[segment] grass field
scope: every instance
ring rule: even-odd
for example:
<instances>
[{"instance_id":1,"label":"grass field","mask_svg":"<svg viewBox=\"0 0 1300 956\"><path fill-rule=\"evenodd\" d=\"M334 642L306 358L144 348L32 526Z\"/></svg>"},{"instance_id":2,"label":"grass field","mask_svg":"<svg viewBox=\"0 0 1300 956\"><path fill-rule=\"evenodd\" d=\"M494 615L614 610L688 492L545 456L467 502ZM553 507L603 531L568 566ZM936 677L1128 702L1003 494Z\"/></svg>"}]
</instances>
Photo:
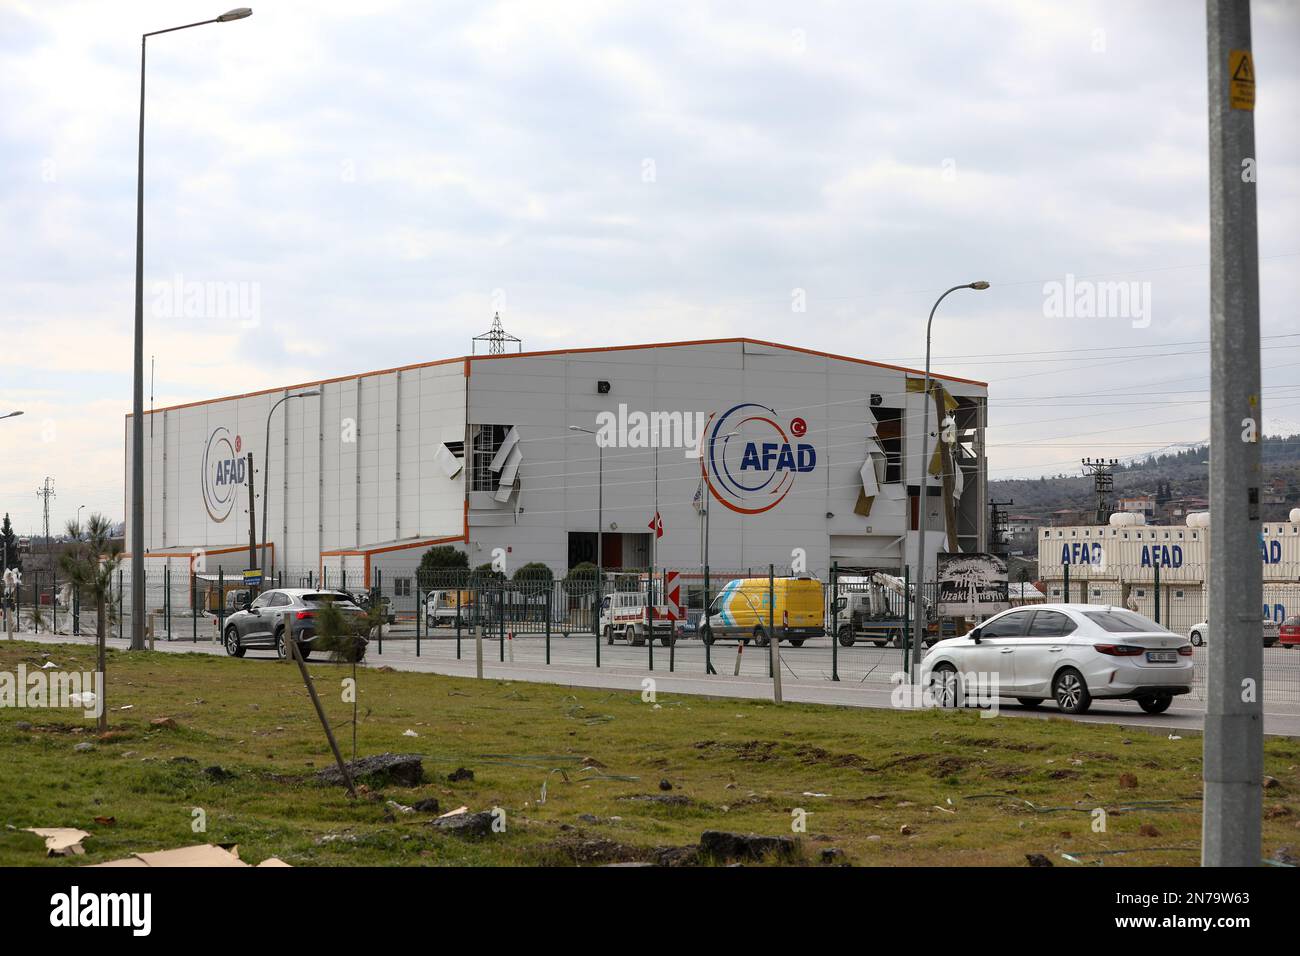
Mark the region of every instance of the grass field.
<instances>
[{"instance_id":1,"label":"grass field","mask_svg":"<svg viewBox=\"0 0 1300 956\"><path fill-rule=\"evenodd\" d=\"M1030 852L1071 867L1063 851L1085 863L1194 865L1199 860L1201 739L1059 720L981 719L975 711L910 713L662 695L652 704L638 694L359 669L357 754L404 752L425 754L423 786L370 788L357 800L312 778L333 761L296 667L271 661L195 655L109 652L109 733L102 739L79 710L0 709L0 865L82 864L201 842L239 845L242 858L252 863L274 855L294 865L534 865L650 860L655 848L693 845L705 829L798 837L797 860L815 865L831 846L858 865L1024 865ZM1300 740L1268 739L1265 745L1265 856L1282 846L1300 846ZM447 809L505 810L506 832L472 840L434 830L430 814L393 809L431 797ZM0 642L0 672L53 662L62 670L94 670L93 647ZM340 695L348 666L311 663L310 670L346 756L352 751L352 708ZM42 840L22 827L77 827L91 832L82 857L45 859ZM793 810L806 810L806 833L792 833ZM1094 832L1093 809L1107 809L1106 832ZM191 830L196 807L206 816L206 833ZM474 778L451 783L447 775L464 766Z\"/></svg>"}]
</instances>

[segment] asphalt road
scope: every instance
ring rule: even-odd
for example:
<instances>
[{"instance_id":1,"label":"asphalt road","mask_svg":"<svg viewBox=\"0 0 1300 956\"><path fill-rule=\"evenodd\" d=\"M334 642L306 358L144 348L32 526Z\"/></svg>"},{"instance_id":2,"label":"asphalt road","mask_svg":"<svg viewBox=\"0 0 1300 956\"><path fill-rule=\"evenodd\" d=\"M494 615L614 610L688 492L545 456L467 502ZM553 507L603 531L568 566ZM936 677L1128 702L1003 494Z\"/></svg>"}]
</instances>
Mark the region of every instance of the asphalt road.
<instances>
[{"instance_id":1,"label":"asphalt road","mask_svg":"<svg viewBox=\"0 0 1300 956\"><path fill-rule=\"evenodd\" d=\"M714 645L709 655L716 674L705 673L705 647L697 640L682 640L673 650L659 645L639 647L600 644L600 668L595 667L596 639L590 635L565 637L554 635L550 642L550 664L546 663L546 641L540 636L517 637L511 640L485 639L482 646L485 678L555 683L578 687L642 690L645 678L654 678L656 692L771 700L773 690L767 649L730 643ZM834 662L829 639L794 648L781 646L783 699L787 701L861 707L896 708L893 676L901 670L901 650L859 645L837 649ZM435 638L422 637L418 651L413 636L385 637L382 653L373 641L366 663L403 670L473 677L475 673L475 640L463 634L458 659L455 637L435 632ZM1300 737L1300 651L1265 649L1265 733ZM1070 719L1085 723L1117 724L1173 732L1198 732L1203 728L1204 704L1199 681L1193 693L1177 698L1170 710L1160 715L1146 715L1133 702L1095 702L1088 714ZM155 648L163 652L225 654L221 645L210 640L157 642ZM1032 711L1012 701L999 701L998 715L1037 718L1063 717L1050 703ZM94 638L23 634L19 637L44 643L92 643ZM244 661L251 667L275 661L271 652L249 651ZM1205 649L1197 649L1198 674L1204 671ZM110 646L124 648L125 640L110 639ZM837 663L838 681L831 681L832 665Z\"/></svg>"}]
</instances>

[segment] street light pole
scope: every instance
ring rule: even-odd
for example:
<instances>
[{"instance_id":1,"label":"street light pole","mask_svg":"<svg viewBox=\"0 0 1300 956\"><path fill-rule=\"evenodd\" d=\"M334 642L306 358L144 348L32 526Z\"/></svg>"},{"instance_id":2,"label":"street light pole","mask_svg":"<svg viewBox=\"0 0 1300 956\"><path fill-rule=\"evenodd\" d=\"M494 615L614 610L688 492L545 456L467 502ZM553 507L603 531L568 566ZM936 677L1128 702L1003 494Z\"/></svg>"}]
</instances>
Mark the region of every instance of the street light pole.
<instances>
[{"instance_id":1,"label":"street light pole","mask_svg":"<svg viewBox=\"0 0 1300 956\"><path fill-rule=\"evenodd\" d=\"M135 267L135 305L134 328L132 444L131 562L132 618L130 649L143 650L145 646L144 625L145 603L144 559L142 534L144 525L143 452L143 196L144 174L144 133L146 44L148 37L218 22L226 22L251 16L251 8L236 8L216 18L143 34L141 44L140 99L138 139L136 258Z\"/></svg>"},{"instance_id":2,"label":"street light pole","mask_svg":"<svg viewBox=\"0 0 1300 956\"><path fill-rule=\"evenodd\" d=\"M269 434L272 417L279 406L290 399L322 395L318 389L304 392L285 395L274 404L268 413L267 417L263 464L264 479L263 488L262 542L259 563L262 570L266 571L266 541L268 534L268 508L269 498L268 494L269 474Z\"/></svg>"},{"instance_id":3,"label":"street light pole","mask_svg":"<svg viewBox=\"0 0 1300 956\"><path fill-rule=\"evenodd\" d=\"M921 462L919 479L920 487L918 498L918 527L914 605L914 637L911 657L913 682L920 685L920 665L926 625L923 600L925 577L925 540L928 517L928 417L930 384L931 332L933 319L939 305L949 294L960 289L986 290L990 284L983 280L951 287L936 300L927 320L925 374L922 396L923 416L920 436Z\"/></svg>"}]
</instances>

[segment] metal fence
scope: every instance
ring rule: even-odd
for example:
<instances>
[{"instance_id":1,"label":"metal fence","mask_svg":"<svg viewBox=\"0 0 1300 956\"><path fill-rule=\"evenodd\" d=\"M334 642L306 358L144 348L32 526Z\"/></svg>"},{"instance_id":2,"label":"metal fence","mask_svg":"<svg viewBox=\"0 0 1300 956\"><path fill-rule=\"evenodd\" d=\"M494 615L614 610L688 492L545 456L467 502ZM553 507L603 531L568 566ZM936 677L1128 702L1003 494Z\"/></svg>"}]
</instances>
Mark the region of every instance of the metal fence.
<instances>
[{"instance_id":1,"label":"metal fence","mask_svg":"<svg viewBox=\"0 0 1300 956\"><path fill-rule=\"evenodd\" d=\"M705 641L704 609L732 579L792 576L790 568L683 569L676 580L683 619L670 622L656 619L648 630L630 641L622 628L602 628L601 604L623 602L634 610L665 605L667 571L619 570L597 582L594 574L515 579L484 571L418 572L376 565L368 587L354 575L309 568L275 572L262 586L344 589L364 606L383 606L382 624L371 643L371 653L446 660L472 658L481 632L486 660L571 668L596 668L772 678L773 658L764 640L736 635ZM885 688L909 671L913 614L907 567L896 576L906 584L901 591L883 591L864 576L832 569L819 575L824 611L821 633L780 644L776 657L784 680L831 680ZM1130 607L1193 639L1197 678L1192 693L1202 696L1207 663L1206 590L1198 568L1167 569L1163 575L1148 568L1112 568L1107 575L1095 569L1072 569L1067 582L1047 582L1047 600ZM146 630L154 641L219 641L225 619L254 594L239 577L220 570L210 574L187 574L164 570L146 576ZM28 573L9 607L18 629L94 637L97 624L95 607L52 574ZM1300 702L1300 654L1275 643L1265 649L1264 694L1267 701ZM1278 623L1300 610L1300 582L1268 580L1260 604L1269 608L1269 626L1261 625L1261 641L1276 640ZM120 569L105 608L106 630L112 638L131 634L130 582ZM929 613L926 624L926 643L963 632L976 622L940 619ZM922 588L923 605L933 609L936 586L928 581Z\"/></svg>"}]
</instances>

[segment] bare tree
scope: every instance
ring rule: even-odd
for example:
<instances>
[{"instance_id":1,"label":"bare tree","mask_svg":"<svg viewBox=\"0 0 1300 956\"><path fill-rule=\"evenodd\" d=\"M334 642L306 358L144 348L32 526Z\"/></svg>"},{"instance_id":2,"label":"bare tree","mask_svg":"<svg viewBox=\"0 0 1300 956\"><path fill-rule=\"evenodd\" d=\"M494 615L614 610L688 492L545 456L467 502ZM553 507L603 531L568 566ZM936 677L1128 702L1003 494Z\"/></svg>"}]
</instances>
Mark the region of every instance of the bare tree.
<instances>
[{"instance_id":1,"label":"bare tree","mask_svg":"<svg viewBox=\"0 0 1300 956\"><path fill-rule=\"evenodd\" d=\"M96 608L96 633L98 653L97 669L99 676L99 729L101 733L107 730L106 684L106 627L114 574L121 559L121 545L113 539L111 521L101 513L91 513L84 528L76 521L67 522L67 533L72 542L59 559L60 568L77 591L93 600Z\"/></svg>"}]
</instances>

